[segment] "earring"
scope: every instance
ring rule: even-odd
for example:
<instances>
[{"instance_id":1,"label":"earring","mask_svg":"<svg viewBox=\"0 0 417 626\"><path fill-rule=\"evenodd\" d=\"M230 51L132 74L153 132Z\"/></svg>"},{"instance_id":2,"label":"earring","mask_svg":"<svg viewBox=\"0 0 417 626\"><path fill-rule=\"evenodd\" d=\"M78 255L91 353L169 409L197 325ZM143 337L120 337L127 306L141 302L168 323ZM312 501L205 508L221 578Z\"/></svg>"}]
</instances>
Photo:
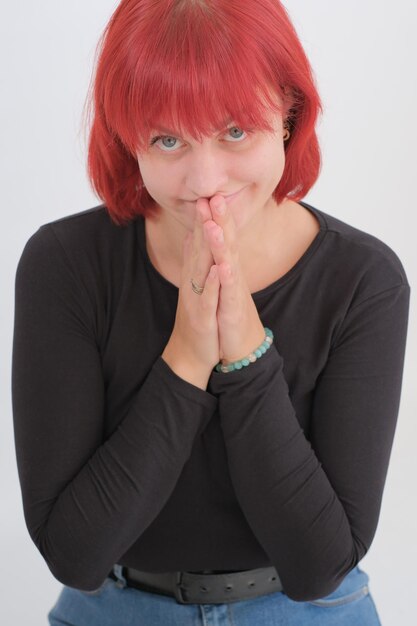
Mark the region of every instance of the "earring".
<instances>
[{"instance_id":1,"label":"earring","mask_svg":"<svg viewBox=\"0 0 417 626\"><path fill-rule=\"evenodd\" d=\"M285 132L283 136L283 140L286 141L290 138L290 133L288 126L286 121L284 125L285 131Z\"/></svg>"}]
</instances>

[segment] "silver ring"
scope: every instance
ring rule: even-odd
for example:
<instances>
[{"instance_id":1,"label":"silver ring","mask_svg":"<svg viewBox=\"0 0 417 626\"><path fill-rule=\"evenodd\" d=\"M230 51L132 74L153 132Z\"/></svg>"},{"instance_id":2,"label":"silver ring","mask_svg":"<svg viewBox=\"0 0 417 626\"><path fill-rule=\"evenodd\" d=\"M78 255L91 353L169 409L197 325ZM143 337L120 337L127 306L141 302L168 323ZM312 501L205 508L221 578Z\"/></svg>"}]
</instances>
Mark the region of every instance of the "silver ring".
<instances>
[{"instance_id":1,"label":"silver ring","mask_svg":"<svg viewBox=\"0 0 417 626\"><path fill-rule=\"evenodd\" d=\"M198 295L200 295L203 293L204 289L205 288L201 287L191 278L190 283L191 281L192 288L194 292Z\"/></svg>"}]
</instances>

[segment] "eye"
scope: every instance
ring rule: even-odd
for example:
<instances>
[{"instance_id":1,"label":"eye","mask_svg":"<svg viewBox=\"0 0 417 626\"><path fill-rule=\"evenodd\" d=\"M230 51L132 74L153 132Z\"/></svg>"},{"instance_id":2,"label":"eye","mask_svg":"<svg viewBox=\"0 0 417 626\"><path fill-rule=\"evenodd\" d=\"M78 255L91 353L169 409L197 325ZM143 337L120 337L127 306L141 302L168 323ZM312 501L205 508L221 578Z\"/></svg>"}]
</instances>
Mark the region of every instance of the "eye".
<instances>
[{"instance_id":1,"label":"eye","mask_svg":"<svg viewBox=\"0 0 417 626\"><path fill-rule=\"evenodd\" d=\"M175 142L179 142L177 138L173 136L162 136L158 135L160 136L153 137L150 142L150 146L157 144L157 142L161 141L160 147L161 151L166 152L174 152L175 150L169 148L175 148ZM238 127L233 126L227 128L227 132L233 131L234 134L237 130L237 134L243 134L247 136L249 134L244 131ZM242 135L236 137L236 133L232 138L237 140L228 142L229 143L242 143ZM243 140L246 138L244 135Z\"/></svg>"},{"instance_id":2,"label":"eye","mask_svg":"<svg viewBox=\"0 0 417 626\"><path fill-rule=\"evenodd\" d=\"M161 144L166 148L170 148L175 147L171 144L170 146L169 143L170 142L174 142L178 141L176 137L170 136L157 136L151 139L150 146L152 146L161 140L164 141L168 141L168 146L165 144ZM173 150L165 150L161 147L162 151L169 152L173 152Z\"/></svg>"},{"instance_id":3,"label":"eye","mask_svg":"<svg viewBox=\"0 0 417 626\"><path fill-rule=\"evenodd\" d=\"M243 133L247 134L247 133L238 127L234 126L232 127L230 127L226 130L231 131L237 131L238 135L239 133ZM234 139L240 140L241 138L242 137L238 137L234 136ZM239 141L235 142L230 142L233 143L238 143Z\"/></svg>"}]
</instances>

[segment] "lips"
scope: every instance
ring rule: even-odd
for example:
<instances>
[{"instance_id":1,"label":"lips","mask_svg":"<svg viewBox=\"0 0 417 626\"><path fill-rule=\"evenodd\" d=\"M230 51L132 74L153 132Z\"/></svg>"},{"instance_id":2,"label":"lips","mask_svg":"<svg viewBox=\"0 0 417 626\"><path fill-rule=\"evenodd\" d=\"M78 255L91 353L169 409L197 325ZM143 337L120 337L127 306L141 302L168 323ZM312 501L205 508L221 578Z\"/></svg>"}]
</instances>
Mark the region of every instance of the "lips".
<instances>
[{"instance_id":1,"label":"lips","mask_svg":"<svg viewBox=\"0 0 417 626\"><path fill-rule=\"evenodd\" d=\"M244 188L243 188L238 191L230 195L226 196L225 197L227 203L231 202L231 201L239 195Z\"/></svg>"},{"instance_id":2,"label":"lips","mask_svg":"<svg viewBox=\"0 0 417 626\"><path fill-rule=\"evenodd\" d=\"M233 201L232 200L240 194L245 188L245 187L232 194L226 196L222 196L226 199L227 202ZM196 200L184 200L184 202L196 204Z\"/></svg>"}]
</instances>

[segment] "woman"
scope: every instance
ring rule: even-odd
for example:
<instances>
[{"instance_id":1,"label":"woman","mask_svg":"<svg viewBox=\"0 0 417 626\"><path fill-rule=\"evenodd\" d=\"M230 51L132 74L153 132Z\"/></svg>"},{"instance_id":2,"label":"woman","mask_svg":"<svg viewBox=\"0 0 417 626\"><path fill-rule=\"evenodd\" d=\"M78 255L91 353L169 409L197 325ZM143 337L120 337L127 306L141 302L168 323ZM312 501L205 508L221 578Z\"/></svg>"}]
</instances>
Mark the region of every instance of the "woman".
<instances>
[{"instance_id":1,"label":"woman","mask_svg":"<svg viewBox=\"0 0 417 626\"><path fill-rule=\"evenodd\" d=\"M358 565L371 546L376 529L398 412L407 330L410 287L400 260L385 243L302 201L319 176L320 156L315 127L321 107L311 68L284 7L276 0L122 0L104 32L94 83L88 165L90 180L104 204L42 225L27 242L17 269L13 375L13 401L17 457L27 529L51 571L64 587L48 616L50 624L133 626L221 623L232 625L380 625L365 573Z\"/></svg>"}]
</instances>

